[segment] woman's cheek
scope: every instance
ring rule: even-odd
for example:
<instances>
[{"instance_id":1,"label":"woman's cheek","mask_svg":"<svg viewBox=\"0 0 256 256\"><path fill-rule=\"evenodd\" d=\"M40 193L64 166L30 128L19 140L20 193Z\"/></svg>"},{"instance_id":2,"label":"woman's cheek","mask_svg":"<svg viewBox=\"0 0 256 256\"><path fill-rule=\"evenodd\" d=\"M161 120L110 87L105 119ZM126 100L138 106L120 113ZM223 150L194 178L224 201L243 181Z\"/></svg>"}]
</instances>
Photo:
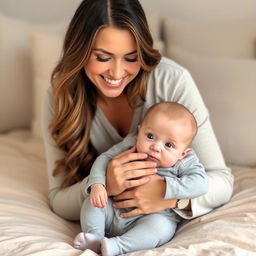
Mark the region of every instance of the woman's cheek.
<instances>
[{"instance_id":1,"label":"woman's cheek","mask_svg":"<svg viewBox=\"0 0 256 256\"><path fill-rule=\"evenodd\" d=\"M102 63L96 60L90 60L85 67L86 74L87 73L88 73L92 75L94 75L104 73L104 72L107 68L105 63Z\"/></svg>"},{"instance_id":2,"label":"woman's cheek","mask_svg":"<svg viewBox=\"0 0 256 256\"><path fill-rule=\"evenodd\" d=\"M141 67L140 63L135 63L137 64L133 64L130 68L129 72L130 74L134 74L136 76L139 72Z\"/></svg>"}]
</instances>

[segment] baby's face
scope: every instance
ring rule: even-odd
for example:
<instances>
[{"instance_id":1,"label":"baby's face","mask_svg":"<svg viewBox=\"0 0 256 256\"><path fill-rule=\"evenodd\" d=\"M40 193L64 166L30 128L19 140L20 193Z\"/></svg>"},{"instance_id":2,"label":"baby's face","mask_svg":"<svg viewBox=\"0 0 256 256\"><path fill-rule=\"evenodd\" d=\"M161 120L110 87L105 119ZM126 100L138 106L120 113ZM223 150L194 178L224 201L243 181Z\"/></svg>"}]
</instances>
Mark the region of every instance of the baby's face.
<instances>
[{"instance_id":1,"label":"baby's face","mask_svg":"<svg viewBox=\"0 0 256 256\"><path fill-rule=\"evenodd\" d=\"M157 163L157 167L169 167L175 165L177 161L181 159L186 156L189 151L187 147L187 137L188 139L190 129L187 128L181 120L170 120L165 114L161 113L155 113L145 120L139 128L136 146L138 152L143 152L148 154L147 161L153 161Z\"/></svg>"}]
</instances>

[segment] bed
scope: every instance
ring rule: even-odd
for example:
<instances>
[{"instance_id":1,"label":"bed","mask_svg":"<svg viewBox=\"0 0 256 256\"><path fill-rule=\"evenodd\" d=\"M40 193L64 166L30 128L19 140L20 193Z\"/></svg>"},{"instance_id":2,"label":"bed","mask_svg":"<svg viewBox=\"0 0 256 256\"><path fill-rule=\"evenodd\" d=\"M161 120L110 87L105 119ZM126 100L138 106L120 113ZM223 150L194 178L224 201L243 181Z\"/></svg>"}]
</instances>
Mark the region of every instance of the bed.
<instances>
[{"instance_id":1,"label":"bed","mask_svg":"<svg viewBox=\"0 0 256 256\"><path fill-rule=\"evenodd\" d=\"M158 248L130 253L126 255L141 256L169 255L176 256L256 256L256 123L256 100L256 62L255 58L256 46L256 19L247 16L239 20L198 22L200 16L196 13L196 20L185 20L180 17L166 17L162 15L153 15L149 17L150 25L155 41L155 45L161 52L189 69L199 88L211 116L212 123L225 158L235 177L234 191L230 202L201 217L181 223L172 241ZM44 92L50 84L49 79L52 68L56 63L60 52L64 30L68 20L48 23L35 23L20 17L20 12L4 13L0 13L0 256L50 256L98 256L94 252L87 250L83 252L73 248L73 239L80 230L79 222L71 222L61 218L50 210L47 194L46 162L41 130L41 109ZM180 2L172 0L172 14L176 7L178 15L184 9ZM70 7L70 1L62 1L63 6ZM25 0L28 7L36 2ZM212 35L220 39L217 44ZM5 3L13 6L14 0ZM75 8L79 1L75 1L72 8ZM47 6L46 0L43 6Z\"/></svg>"},{"instance_id":2,"label":"bed","mask_svg":"<svg viewBox=\"0 0 256 256\"><path fill-rule=\"evenodd\" d=\"M0 184L0 235L0 256L47 255L74 256L79 255L83 256L98 255L89 250L82 252L73 248L73 239L80 230L80 223L69 222L64 220L53 213L50 209L47 194L47 182L43 143L40 139L31 137L31 132L19 130L0 136L0 171L1 175ZM214 255L256 255L256 245L255 241L256 233L256 169L242 166L231 166L235 177L234 193L230 202L208 214L181 224L173 240L160 248L144 251L134 252L127 255L143 255L147 256L156 255L195 255L199 256Z\"/></svg>"}]
</instances>

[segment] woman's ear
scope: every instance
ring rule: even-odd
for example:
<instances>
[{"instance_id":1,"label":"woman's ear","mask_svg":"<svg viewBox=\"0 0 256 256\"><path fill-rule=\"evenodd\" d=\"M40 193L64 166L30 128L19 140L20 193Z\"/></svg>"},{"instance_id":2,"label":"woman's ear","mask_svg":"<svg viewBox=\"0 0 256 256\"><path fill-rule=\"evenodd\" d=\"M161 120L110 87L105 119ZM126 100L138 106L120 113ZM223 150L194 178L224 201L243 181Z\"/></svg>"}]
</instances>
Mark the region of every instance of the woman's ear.
<instances>
[{"instance_id":1,"label":"woman's ear","mask_svg":"<svg viewBox=\"0 0 256 256\"><path fill-rule=\"evenodd\" d=\"M191 150L191 148L188 148L184 150L181 155L179 159L180 160L187 156L187 155Z\"/></svg>"}]
</instances>

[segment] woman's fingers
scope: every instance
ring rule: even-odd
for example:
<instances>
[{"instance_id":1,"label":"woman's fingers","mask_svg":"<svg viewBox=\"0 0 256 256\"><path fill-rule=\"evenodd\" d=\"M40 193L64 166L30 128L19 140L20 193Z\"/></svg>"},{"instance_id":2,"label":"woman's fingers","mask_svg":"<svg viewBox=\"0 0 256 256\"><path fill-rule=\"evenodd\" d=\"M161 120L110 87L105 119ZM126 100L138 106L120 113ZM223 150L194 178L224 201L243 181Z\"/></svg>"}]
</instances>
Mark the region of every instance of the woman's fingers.
<instances>
[{"instance_id":1,"label":"woman's fingers","mask_svg":"<svg viewBox=\"0 0 256 256\"><path fill-rule=\"evenodd\" d=\"M135 153L135 147L122 153L112 159L108 165L106 178L107 182L107 191L110 196L116 195L121 193L125 190L130 188L144 184L149 181L145 176L151 175L156 173L156 163L148 161L141 161L147 159L147 154L143 153Z\"/></svg>"},{"instance_id":2,"label":"woman's fingers","mask_svg":"<svg viewBox=\"0 0 256 256\"><path fill-rule=\"evenodd\" d=\"M113 204L114 208L126 208L133 207L137 204L136 203L132 198L131 200L117 201L116 200Z\"/></svg>"},{"instance_id":3,"label":"woman's fingers","mask_svg":"<svg viewBox=\"0 0 256 256\"><path fill-rule=\"evenodd\" d=\"M138 179L126 180L124 183L124 185L125 189L129 189L135 187L137 187L146 183L150 181L150 178L147 176L143 177L142 177Z\"/></svg>"},{"instance_id":4,"label":"woman's fingers","mask_svg":"<svg viewBox=\"0 0 256 256\"><path fill-rule=\"evenodd\" d=\"M132 190L127 190L118 195L113 198L115 202L116 201L125 200L132 199L134 196L134 191Z\"/></svg>"},{"instance_id":5,"label":"woman's fingers","mask_svg":"<svg viewBox=\"0 0 256 256\"><path fill-rule=\"evenodd\" d=\"M157 169L151 166L150 167L144 166L139 166L135 168L137 169L131 169L125 170L125 172L123 174L124 179L128 181L128 180L131 181L133 179L135 179L146 176L156 174L157 170Z\"/></svg>"},{"instance_id":6,"label":"woman's fingers","mask_svg":"<svg viewBox=\"0 0 256 256\"><path fill-rule=\"evenodd\" d=\"M147 214L160 211L169 208L175 208L177 199L165 200L164 198L166 187L165 180L157 175L151 175L146 177L149 178L149 182L141 186L137 186L134 188L125 191L120 194L114 197L115 202L114 203L114 207L118 208L135 207L132 211L124 214L123 217L135 216L139 214ZM132 182L139 180L131 180Z\"/></svg>"},{"instance_id":7,"label":"woman's fingers","mask_svg":"<svg viewBox=\"0 0 256 256\"><path fill-rule=\"evenodd\" d=\"M117 175L119 175L123 177L125 179L131 179L140 177L148 175L155 174L157 171L155 162L145 161L137 161L133 162L129 162L121 165L117 167L116 168Z\"/></svg>"},{"instance_id":8,"label":"woman's fingers","mask_svg":"<svg viewBox=\"0 0 256 256\"><path fill-rule=\"evenodd\" d=\"M134 207L135 203L136 204L134 200L126 200L124 201L116 202L112 205L116 208L123 208ZM131 211L122 213L120 216L126 218L136 216L141 214L145 214L141 209L137 208L136 208L132 210Z\"/></svg>"},{"instance_id":9,"label":"woman's fingers","mask_svg":"<svg viewBox=\"0 0 256 256\"><path fill-rule=\"evenodd\" d=\"M127 154L131 153L135 153L136 151L136 149L134 145L133 147L125 151L124 151L118 155L113 158L116 159L117 159Z\"/></svg>"},{"instance_id":10,"label":"woman's fingers","mask_svg":"<svg viewBox=\"0 0 256 256\"><path fill-rule=\"evenodd\" d=\"M148 155L145 153L129 153L123 154L123 153L117 156L118 157L113 158L112 163L114 165L121 165L129 162L145 160L146 159Z\"/></svg>"},{"instance_id":11,"label":"woman's fingers","mask_svg":"<svg viewBox=\"0 0 256 256\"><path fill-rule=\"evenodd\" d=\"M120 216L124 218L132 217L137 216L141 214L143 214L142 210L138 209L140 208L136 208L132 210L131 211L122 213Z\"/></svg>"}]
</instances>

